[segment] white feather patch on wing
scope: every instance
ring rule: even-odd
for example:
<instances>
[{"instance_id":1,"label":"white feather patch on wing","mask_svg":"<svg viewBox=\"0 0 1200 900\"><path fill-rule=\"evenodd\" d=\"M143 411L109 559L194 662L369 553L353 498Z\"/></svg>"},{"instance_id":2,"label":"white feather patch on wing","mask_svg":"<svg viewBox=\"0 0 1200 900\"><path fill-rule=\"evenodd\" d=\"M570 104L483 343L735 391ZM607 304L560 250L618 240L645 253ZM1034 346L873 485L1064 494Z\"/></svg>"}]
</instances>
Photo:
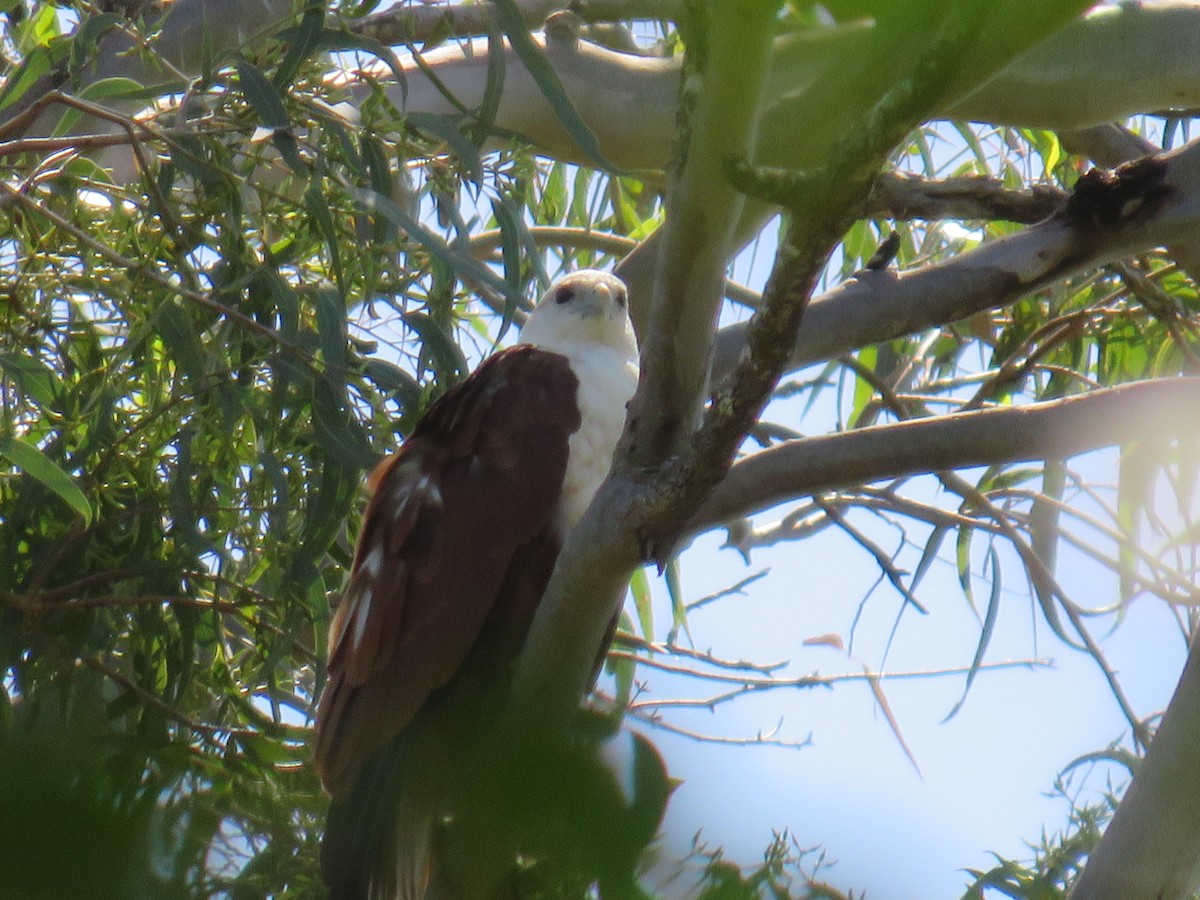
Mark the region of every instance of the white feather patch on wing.
<instances>
[{"instance_id":1,"label":"white feather patch on wing","mask_svg":"<svg viewBox=\"0 0 1200 900\"><path fill-rule=\"evenodd\" d=\"M361 590L355 599L355 619L353 641L353 648L356 652L361 645L369 619L373 592L372 584L369 584Z\"/></svg>"}]
</instances>

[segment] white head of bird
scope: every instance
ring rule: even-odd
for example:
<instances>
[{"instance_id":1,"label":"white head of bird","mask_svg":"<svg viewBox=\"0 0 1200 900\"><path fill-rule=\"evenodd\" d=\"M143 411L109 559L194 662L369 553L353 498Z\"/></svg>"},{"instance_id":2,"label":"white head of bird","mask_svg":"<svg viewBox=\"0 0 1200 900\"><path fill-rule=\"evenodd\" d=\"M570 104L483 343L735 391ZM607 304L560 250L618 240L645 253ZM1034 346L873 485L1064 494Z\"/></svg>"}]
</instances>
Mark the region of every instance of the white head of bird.
<instances>
[{"instance_id":1,"label":"white head of bird","mask_svg":"<svg viewBox=\"0 0 1200 900\"><path fill-rule=\"evenodd\" d=\"M520 342L573 357L581 345L590 347L603 346L618 352L627 361L637 363L637 343L628 311L628 290L624 282L614 275L599 270L583 269L570 274L553 283L530 314L521 332Z\"/></svg>"}]
</instances>

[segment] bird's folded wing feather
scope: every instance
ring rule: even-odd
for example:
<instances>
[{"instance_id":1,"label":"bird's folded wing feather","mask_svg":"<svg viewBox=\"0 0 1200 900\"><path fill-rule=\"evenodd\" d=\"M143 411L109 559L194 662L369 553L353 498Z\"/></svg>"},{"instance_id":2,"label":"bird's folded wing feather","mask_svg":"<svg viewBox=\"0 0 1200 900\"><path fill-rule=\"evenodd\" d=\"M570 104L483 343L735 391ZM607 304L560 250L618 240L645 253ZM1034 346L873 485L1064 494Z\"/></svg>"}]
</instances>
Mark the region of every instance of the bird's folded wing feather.
<instances>
[{"instance_id":1,"label":"bird's folded wing feather","mask_svg":"<svg viewBox=\"0 0 1200 900\"><path fill-rule=\"evenodd\" d=\"M522 580L509 571L522 548L554 526L568 455L568 437L580 427L576 398L578 383L565 357L521 345L493 356L462 384L436 402L401 449L377 468L349 584L330 627L328 680L317 714L316 761L326 787L336 796L347 790L367 757L405 727L432 692L446 683L459 668L499 600L504 584Z\"/></svg>"}]
</instances>

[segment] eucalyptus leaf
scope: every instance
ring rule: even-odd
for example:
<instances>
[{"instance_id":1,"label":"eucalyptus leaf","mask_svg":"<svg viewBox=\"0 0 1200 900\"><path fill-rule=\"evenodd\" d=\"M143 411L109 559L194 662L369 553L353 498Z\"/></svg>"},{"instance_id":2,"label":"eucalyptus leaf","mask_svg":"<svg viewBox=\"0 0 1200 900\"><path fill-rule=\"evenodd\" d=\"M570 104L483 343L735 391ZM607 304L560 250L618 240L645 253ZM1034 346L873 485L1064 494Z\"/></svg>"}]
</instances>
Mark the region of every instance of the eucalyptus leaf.
<instances>
[{"instance_id":1,"label":"eucalyptus leaf","mask_svg":"<svg viewBox=\"0 0 1200 900\"><path fill-rule=\"evenodd\" d=\"M83 518L85 524L90 524L93 517L93 510L86 496L72 477L48 457L35 445L19 437L0 436L0 455L16 467L45 486L65 502Z\"/></svg>"}]
</instances>

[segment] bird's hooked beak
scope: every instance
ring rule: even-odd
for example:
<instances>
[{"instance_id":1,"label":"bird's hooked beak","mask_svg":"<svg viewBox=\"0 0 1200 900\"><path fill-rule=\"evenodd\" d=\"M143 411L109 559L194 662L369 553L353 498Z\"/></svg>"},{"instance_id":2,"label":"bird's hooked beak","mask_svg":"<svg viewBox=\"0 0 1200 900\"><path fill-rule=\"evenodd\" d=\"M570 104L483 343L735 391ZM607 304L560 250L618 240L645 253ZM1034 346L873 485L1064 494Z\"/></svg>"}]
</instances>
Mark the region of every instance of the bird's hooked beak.
<instances>
[{"instance_id":1,"label":"bird's hooked beak","mask_svg":"<svg viewBox=\"0 0 1200 900\"><path fill-rule=\"evenodd\" d=\"M586 291L586 299L580 310L581 315L590 318L616 318L621 314L616 298L616 291L609 284L601 282L595 285Z\"/></svg>"}]
</instances>

